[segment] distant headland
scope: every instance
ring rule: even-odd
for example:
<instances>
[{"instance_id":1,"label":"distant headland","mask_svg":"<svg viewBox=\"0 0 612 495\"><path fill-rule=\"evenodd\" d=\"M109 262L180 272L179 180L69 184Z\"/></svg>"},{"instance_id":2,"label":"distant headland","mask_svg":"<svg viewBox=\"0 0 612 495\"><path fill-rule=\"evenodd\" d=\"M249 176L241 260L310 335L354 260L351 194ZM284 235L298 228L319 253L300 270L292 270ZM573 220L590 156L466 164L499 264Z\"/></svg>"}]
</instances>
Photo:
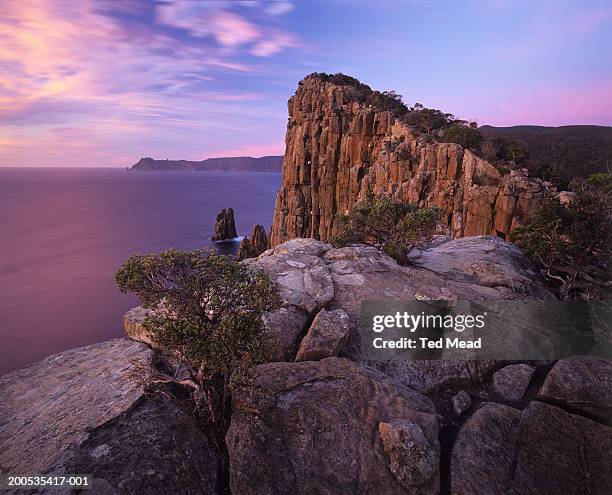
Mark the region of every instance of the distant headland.
<instances>
[{"instance_id":1,"label":"distant headland","mask_svg":"<svg viewBox=\"0 0 612 495\"><path fill-rule=\"evenodd\" d=\"M283 156L264 156L259 158L247 157L225 157L211 158L199 161L179 160L158 160L148 157L142 158L135 164L128 168L129 170L144 171L222 171L245 172L281 172Z\"/></svg>"}]
</instances>

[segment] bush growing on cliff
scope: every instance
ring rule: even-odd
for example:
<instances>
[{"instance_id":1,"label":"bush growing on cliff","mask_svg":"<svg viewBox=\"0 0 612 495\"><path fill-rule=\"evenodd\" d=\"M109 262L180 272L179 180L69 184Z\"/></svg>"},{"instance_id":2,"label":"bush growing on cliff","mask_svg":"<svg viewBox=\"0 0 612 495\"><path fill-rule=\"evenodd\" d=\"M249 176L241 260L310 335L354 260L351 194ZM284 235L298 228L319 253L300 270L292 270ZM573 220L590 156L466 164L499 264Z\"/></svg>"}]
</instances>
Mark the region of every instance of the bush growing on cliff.
<instances>
[{"instance_id":1,"label":"bush growing on cliff","mask_svg":"<svg viewBox=\"0 0 612 495\"><path fill-rule=\"evenodd\" d=\"M445 142L456 143L467 149L477 150L482 142L483 137L474 122L467 126L465 123L453 123L443 132L442 139Z\"/></svg>"},{"instance_id":2,"label":"bush growing on cliff","mask_svg":"<svg viewBox=\"0 0 612 495\"><path fill-rule=\"evenodd\" d=\"M361 243L374 245L395 259L401 264L407 263L409 251L420 242L431 239L441 218L441 209L434 207L419 208L415 205L409 204L387 197L359 203L346 215L337 215L335 221L335 234L331 242L338 246L343 246L354 243Z\"/></svg>"},{"instance_id":3,"label":"bush growing on cliff","mask_svg":"<svg viewBox=\"0 0 612 495\"><path fill-rule=\"evenodd\" d=\"M265 274L251 271L231 258L202 250L180 251L172 249L158 254L131 256L115 275L116 282L122 293L136 293L145 308L152 310L143 325L152 333L153 340L165 350L175 355L186 370L188 377L177 382L169 377L167 381L189 387L196 404L210 422L222 429L229 407L229 385L241 377L247 368L262 361L262 314L279 306L280 301L275 287Z\"/></svg>"},{"instance_id":4,"label":"bush growing on cliff","mask_svg":"<svg viewBox=\"0 0 612 495\"><path fill-rule=\"evenodd\" d=\"M570 187L576 195L566 204L562 204L557 196L549 195L541 199L530 224L513 230L510 237L533 260L540 266L548 277L558 283L559 296L563 299L574 297L591 298L603 297L609 285L609 266L612 254L612 191L603 187L597 187L585 180L575 180Z\"/></svg>"}]
</instances>

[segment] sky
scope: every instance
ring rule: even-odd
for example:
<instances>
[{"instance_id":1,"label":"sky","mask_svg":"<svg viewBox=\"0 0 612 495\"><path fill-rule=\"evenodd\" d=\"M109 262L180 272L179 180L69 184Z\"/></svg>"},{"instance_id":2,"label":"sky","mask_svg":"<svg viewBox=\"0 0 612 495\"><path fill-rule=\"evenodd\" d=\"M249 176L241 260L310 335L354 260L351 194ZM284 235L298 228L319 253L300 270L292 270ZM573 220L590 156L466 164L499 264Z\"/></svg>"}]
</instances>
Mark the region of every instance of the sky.
<instances>
[{"instance_id":1,"label":"sky","mask_svg":"<svg viewBox=\"0 0 612 495\"><path fill-rule=\"evenodd\" d=\"M130 166L141 157L199 160L216 156L258 156L283 153L288 99L295 91L298 81L311 72L346 73L379 90L396 90L409 105L418 102L484 125L552 125L587 124L612 125L612 2L608 0L374 0L230 1L187 0L2 0L0 15L0 166Z\"/></svg>"}]
</instances>

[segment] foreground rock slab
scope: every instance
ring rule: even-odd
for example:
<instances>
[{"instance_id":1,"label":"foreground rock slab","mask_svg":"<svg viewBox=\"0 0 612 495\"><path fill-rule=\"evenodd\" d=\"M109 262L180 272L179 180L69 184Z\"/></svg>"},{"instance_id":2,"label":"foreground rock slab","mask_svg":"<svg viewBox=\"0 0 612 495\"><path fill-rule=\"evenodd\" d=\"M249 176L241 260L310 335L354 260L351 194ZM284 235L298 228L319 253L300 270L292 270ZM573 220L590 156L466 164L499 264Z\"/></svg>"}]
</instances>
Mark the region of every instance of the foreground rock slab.
<instances>
[{"instance_id":1,"label":"foreground rock slab","mask_svg":"<svg viewBox=\"0 0 612 495\"><path fill-rule=\"evenodd\" d=\"M612 467L609 456L612 451L612 429L586 418L568 413L557 407L534 401L522 412L509 406L493 403L486 403L471 416L459 432L452 452L451 469L451 493L465 495L587 494L594 495L604 495L612 493Z\"/></svg>"},{"instance_id":2,"label":"foreground rock slab","mask_svg":"<svg viewBox=\"0 0 612 495\"><path fill-rule=\"evenodd\" d=\"M256 367L252 384L248 389L236 391L233 397L234 412L226 440L230 458L231 490L242 495L270 493L308 494L312 493L339 494L433 494L439 491L439 469L435 453L438 449L438 419L430 400L407 387L395 384L382 374L368 367L340 358L328 358L318 362L272 363ZM394 457L413 464L400 468L398 462L388 459L379 430L381 423L395 424L395 420L409 423L415 433L419 428L421 445L427 445L426 453L394 441L394 447L388 446ZM396 466L395 473L390 468L390 461Z\"/></svg>"},{"instance_id":3,"label":"foreground rock slab","mask_svg":"<svg viewBox=\"0 0 612 495\"><path fill-rule=\"evenodd\" d=\"M205 436L196 426L191 416L169 402L149 400L134 377L138 367L147 365L151 351L142 344L123 339L110 341L60 353L0 378L0 469L4 472L20 474L90 473L94 476L93 488L96 493L141 493L158 494L173 493L179 485L184 494L214 494L217 486L217 456Z\"/></svg>"},{"instance_id":4,"label":"foreground rock slab","mask_svg":"<svg viewBox=\"0 0 612 495\"><path fill-rule=\"evenodd\" d=\"M592 359L564 359L557 362L547 376L538 394L538 399L558 404L569 409L590 415L612 424L612 362L606 360Z\"/></svg>"}]
</instances>

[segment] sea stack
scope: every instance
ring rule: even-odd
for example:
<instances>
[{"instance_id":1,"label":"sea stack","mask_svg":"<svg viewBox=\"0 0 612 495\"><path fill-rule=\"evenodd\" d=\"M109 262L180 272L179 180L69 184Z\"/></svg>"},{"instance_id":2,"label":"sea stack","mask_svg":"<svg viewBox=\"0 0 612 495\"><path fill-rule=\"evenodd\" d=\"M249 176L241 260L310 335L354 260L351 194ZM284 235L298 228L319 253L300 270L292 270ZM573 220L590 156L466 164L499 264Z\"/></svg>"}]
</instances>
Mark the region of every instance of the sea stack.
<instances>
[{"instance_id":1,"label":"sea stack","mask_svg":"<svg viewBox=\"0 0 612 495\"><path fill-rule=\"evenodd\" d=\"M250 237L245 237L240 244L237 256L239 260L256 257L258 256L266 250L268 246L268 238L264 227L258 224L255 224Z\"/></svg>"},{"instance_id":2,"label":"sea stack","mask_svg":"<svg viewBox=\"0 0 612 495\"><path fill-rule=\"evenodd\" d=\"M234 217L234 212L233 208L223 208L216 218L215 229L215 235L210 239L213 241L222 241L236 238L237 236Z\"/></svg>"}]
</instances>

